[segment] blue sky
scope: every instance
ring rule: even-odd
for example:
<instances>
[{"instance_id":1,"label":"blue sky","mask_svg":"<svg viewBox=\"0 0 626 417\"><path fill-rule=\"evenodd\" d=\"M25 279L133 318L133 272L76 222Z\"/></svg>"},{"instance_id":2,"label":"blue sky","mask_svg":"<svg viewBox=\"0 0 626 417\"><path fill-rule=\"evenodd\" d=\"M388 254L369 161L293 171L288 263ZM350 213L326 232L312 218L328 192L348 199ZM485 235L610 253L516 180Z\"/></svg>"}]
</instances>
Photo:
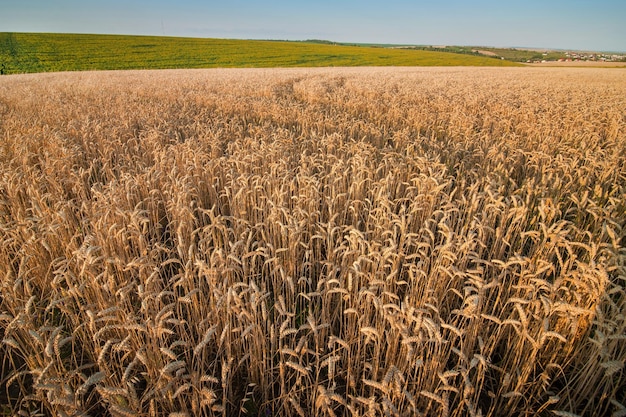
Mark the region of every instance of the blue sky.
<instances>
[{"instance_id":1,"label":"blue sky","mask_svg":"<svg viewBox=\"0 0 626 417\"><path fill-rule=\"evenodd\" d=\"M219 1L179 0L0 0L0 31L29 32L108 33L257 39L324 39L342 42L358 42L447 45L518 46L626 52L626 0L475 0L471 2L456 0L388 0L384 1L356 0L277 1L265 2L247 0Z\"/></svg>"}]
</instances>

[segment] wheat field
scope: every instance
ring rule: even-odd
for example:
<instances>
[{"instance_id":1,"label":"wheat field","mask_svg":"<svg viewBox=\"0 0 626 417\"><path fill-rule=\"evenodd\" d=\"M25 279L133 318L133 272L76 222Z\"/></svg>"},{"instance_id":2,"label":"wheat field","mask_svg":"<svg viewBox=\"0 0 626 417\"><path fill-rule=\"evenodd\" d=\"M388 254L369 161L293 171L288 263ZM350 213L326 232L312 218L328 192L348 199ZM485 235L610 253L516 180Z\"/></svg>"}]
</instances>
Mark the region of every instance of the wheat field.
<instances>
[{"instance_id":1,"label":"wheat field","mask_svg":"<svg viewBox=\"0 0 626 417\"><path fill-rule=\"evenodd\" d=\"M626 416L626 70L539 68L329 68L321 69L234 69L67 73L0 76L0 415L65 416L566 416Z\"/></svg>"}]
</instances>

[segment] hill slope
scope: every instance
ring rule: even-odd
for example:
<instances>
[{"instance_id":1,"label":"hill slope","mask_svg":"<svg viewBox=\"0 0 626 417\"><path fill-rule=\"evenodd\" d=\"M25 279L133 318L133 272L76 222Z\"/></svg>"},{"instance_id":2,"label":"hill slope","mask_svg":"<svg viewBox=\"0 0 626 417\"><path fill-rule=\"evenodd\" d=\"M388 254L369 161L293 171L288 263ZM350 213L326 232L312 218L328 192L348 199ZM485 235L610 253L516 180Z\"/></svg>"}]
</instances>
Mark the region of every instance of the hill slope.
<instances>
[{"instance_id":1,"label":"hill slope","mask_svg":"<svg viewBox=\"0 0 626 417\"><path fill-rule=\"evenodd\" d=\"M489 58L427 51L416 51L369 47L361 47L301 42L244 40L114 35L58 34L30 33L0 33L0 66L5 74L14 73L89 70L185 68L240 67L308 67L331 66L509 66L514 64Z\"/></svg>"}]
</instances>

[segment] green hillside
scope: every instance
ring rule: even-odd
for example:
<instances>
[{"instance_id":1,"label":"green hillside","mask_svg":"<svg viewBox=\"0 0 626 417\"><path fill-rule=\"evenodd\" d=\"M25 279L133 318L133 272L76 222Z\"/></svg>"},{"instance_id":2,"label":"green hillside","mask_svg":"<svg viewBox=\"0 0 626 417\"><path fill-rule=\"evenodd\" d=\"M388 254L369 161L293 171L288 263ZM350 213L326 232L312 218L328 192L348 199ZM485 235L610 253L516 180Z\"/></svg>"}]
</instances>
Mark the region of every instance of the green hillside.
<instances>
[{"instance_id":1,"label":"green hillside","mask_svg":"<svg viewBox=\"0 0 626 417\"><path fill-rule=\"evenodd\" d=\"M308 42L268 41L171 37L71 34L21 33L6 33L0 33L0 67L4 74L39 72L124 69L204 68L219 67L294 67L345 66L510 66L516 64L490 58L442 52L395 49L378 47L350 46Z\"/></svg>"}]
</instances>

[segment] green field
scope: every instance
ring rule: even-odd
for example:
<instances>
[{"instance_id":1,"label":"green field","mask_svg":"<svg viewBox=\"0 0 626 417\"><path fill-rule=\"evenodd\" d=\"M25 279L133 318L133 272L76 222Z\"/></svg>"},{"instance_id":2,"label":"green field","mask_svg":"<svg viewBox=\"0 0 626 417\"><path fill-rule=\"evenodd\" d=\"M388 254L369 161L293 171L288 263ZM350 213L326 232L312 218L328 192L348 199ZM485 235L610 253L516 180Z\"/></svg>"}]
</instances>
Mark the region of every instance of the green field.
<instances>
[{"instance_id":1,"label":"green field","mask_svg":"<svg viewBox=\"0 0 626 417\"><path fill-rule=\"evenodd\" d=\"M442 52L394 49L377 47L336 45L310 42L271 41L142 36L69 34L23 33L6 33L0 33L0 66L4 74L61 71L133 69L196 68L229 67L309 67L332 66L510 66L516 64L490 58Z\"/></svg>"}]
</instances>

